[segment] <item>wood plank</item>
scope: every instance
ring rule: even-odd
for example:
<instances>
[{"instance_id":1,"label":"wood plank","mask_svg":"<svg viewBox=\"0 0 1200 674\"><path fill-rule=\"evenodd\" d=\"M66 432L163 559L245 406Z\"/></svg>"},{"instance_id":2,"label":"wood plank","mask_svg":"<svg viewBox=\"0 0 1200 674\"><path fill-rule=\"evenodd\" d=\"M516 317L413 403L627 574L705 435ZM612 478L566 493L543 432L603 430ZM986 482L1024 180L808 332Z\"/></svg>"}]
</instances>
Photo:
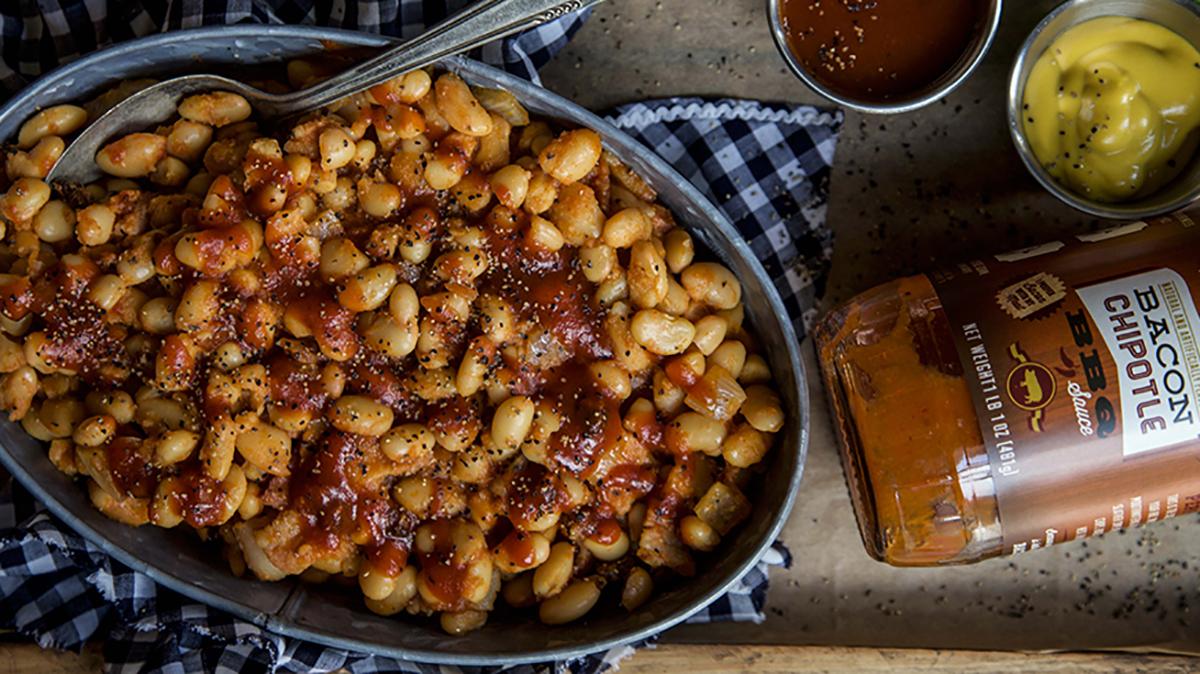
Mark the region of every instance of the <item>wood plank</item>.
<instances>
[{"instance_id":1,"label":"wood plank","mask_svg":"<svg viewBox=\"0 0 1200 674\"><path fill-rule=\"evenodd\" d=\"M1153 671L1159 674L1182 674L1200 671L1200 660L1188 657L1123 653L1030 653L989 651L780 646L765 645L664 645L657 648L643 650L621 663L621 674L659 674L663 672L686 672L690 674L740 674L807 673L851 671L867 674L945 673L980 674L1005 671L1037 671L1045 673L1091 674ZM80 674L100 671L103 664L99 645L89 645L82 654L45 650L32 643L0 643L0 674Z\"/></svg>"},{"instance_id":2,"label":"wood plank","mask_svg":"<svg viewBox=\"0 0 1200 674\"><path fill-rule=\"evenodd\" d=\"M620 674L658 674L662 672L686 672L690 674L736 674L807 673L849 671L868 674L878 672L890 674L944 672L948 673L979 674L994 672L1028 671L1090 674L1151 671L1171 674L1200 671L1200 661L1189 657L1119 653L1030 653L989 651L740 645L664 645L657 648L643 650L621 663Z\"/></svg>"},{"instance_id":3,"label":"wood plank","mask_svg":"<svg viewBox=\"0 0 1200 674\"><path fill-rule=\"evenodd\" d=\"M103 664L100 645L96 644L89 644L82 653L67 652L44 649L32 643L0 643L0 674L74 674L93 673L101 671Z\"/></svg>"}]
</instances>

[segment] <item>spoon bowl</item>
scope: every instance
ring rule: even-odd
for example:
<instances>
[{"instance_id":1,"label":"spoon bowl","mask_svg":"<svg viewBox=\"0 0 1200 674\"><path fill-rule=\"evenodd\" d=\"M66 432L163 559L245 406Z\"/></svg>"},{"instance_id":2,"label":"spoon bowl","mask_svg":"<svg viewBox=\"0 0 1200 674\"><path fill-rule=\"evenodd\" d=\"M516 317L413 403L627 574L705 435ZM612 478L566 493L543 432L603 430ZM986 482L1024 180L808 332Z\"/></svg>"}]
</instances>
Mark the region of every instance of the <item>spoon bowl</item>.
<instances>
[{"instance_id":1,"label":"spoon bowl","mask_svg":"<svg viewBox=\"0 0 1200 674\"><path fill-rule=\"evenodd\" d=\"M161 124L175 114L180 101L188 95L210 91L228 91L240 94L250 102L256 112L269 114L269 99L276 97L244 84L216 75L200 74L179 77L157 83L135 93L102 115L84 129L66 149L47 177L47 182L89 183L104 177L95 160L97 153L108 140Z\"/></svg>"}]
</instances>

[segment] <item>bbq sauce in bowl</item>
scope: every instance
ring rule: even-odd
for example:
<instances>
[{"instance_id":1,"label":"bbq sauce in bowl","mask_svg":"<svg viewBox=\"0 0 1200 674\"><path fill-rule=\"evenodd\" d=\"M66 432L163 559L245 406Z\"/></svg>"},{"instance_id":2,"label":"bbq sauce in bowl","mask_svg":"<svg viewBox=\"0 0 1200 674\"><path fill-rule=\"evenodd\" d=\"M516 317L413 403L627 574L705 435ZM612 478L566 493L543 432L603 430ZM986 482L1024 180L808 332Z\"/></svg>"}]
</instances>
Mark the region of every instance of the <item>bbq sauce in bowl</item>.
<instances>
[{"instance_id":1,"label":"bbq sauce in bowl","mask_svg":"<svg viewBox=\"0 0 1200 674\"><path fill-rule=\"evenodd\" d=\"M985 0L779 0L779 18L786 35L788 48L810 76L831 91L851 99L882 103L907 99L929 88L954 70L959 61L979 39L988 15L989 2Z\"/></svg>"}]
</instances>

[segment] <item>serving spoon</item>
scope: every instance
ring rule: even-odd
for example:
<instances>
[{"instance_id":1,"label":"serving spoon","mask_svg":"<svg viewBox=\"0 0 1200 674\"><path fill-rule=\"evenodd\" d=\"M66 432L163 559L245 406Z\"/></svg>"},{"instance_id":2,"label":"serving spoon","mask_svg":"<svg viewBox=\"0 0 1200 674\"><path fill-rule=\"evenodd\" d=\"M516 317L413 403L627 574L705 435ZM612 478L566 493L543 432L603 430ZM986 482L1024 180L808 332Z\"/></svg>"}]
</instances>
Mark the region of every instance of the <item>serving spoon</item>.
<instances>
[{"instance_id":1,"label":"serving spoon","mask_svg":"<svg viewBox=\"0 0 1200 674\"><path fill-rule=\"evenodd\" d=\"M271 94L232 79L210 74L185 75L154 84L124 99L85 128L66 149L47 177L47 181L85 184L104 177L94 160L98 152L109 139L158 125L175 115L181 98L197 92L228 91L243 96L262 120L280 119L314 110L383 82L400 74L596 4L603 0L480 0L420 35L346 71L301 90L284 94Z\"/></svg>"}]
</instances>

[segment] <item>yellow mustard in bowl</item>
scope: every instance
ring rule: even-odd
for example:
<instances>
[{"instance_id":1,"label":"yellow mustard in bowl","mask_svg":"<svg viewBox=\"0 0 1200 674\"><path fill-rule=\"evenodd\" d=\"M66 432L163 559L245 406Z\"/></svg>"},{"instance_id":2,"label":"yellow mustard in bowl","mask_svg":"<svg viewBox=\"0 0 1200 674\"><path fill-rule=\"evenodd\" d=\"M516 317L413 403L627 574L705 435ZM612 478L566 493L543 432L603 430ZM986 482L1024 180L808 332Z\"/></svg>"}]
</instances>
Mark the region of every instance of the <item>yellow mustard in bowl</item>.
<instances>
[{"instance_id":1,"label":"yellow mustard in bowl","mask_svg":"<svg viewBox=\"0 0 1200 674\"><path fill-rule=\"evenodd\" d=\"M1114 203L1145 197L1162 188L1187 166L1200 140L1200 51L1183 37L1158 23L1137 19L1112 16L1092 19L1065 30L1038 58L1025 84L1022 114L1023 129L1036 158L1056 180L1080 195L1096 201Z\"/></svg>"}]
</instances>

